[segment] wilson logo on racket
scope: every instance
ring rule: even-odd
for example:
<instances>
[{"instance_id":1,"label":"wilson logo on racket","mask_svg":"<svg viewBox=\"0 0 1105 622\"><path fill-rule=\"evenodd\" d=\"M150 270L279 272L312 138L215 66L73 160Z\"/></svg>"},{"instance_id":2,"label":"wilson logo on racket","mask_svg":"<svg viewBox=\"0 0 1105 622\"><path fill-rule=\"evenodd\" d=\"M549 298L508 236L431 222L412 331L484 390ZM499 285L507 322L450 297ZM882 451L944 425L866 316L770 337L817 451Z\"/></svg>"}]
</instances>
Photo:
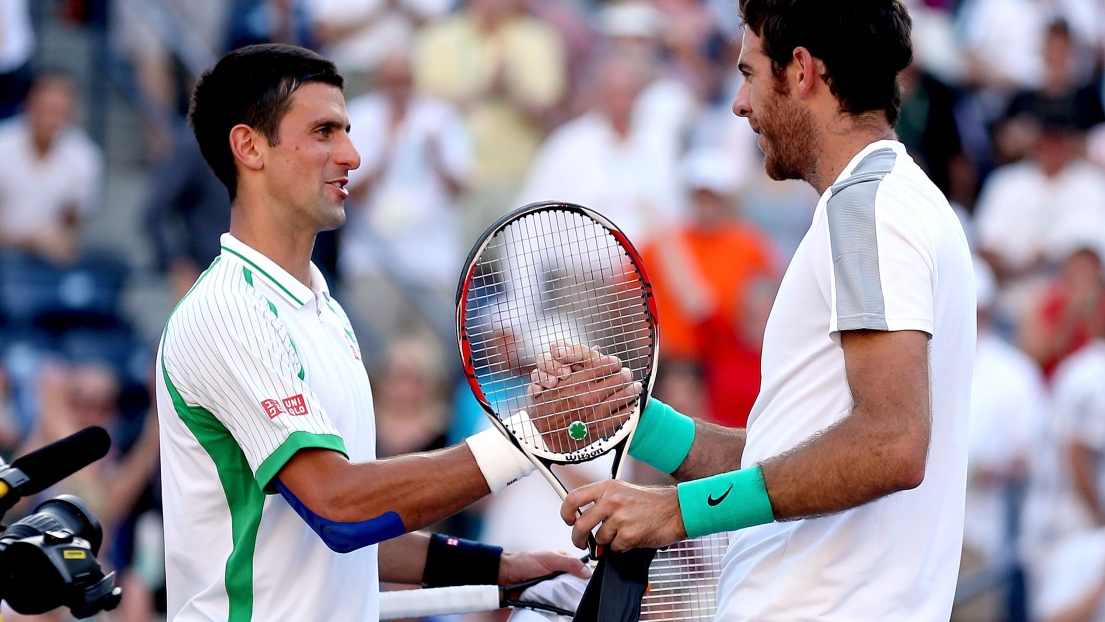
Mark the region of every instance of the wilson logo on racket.
<instances>
[{"instance_id":1,"label":"wilson logo on racket","mask_svg":"<svg viewBox=\"0 0 1105 622\"><path fill-rule=\"evenodd\" d=\"M304 416L308 414L308 409L304 398L302 394L297 394L297 395L283 399L283 405L291 416Z\"/></svg>"},{"instance_id":2,"label":"wilson logo on racket","mask_svg":"<svg viewBox=\"0 0 1105 622\"><path fill-rule=\"evenodd\" d=\"M261 402L260 405L270 419L274 419L281 414L286 412L280 402L272 399L266 399Z\"/></svg>"}]
</instances>

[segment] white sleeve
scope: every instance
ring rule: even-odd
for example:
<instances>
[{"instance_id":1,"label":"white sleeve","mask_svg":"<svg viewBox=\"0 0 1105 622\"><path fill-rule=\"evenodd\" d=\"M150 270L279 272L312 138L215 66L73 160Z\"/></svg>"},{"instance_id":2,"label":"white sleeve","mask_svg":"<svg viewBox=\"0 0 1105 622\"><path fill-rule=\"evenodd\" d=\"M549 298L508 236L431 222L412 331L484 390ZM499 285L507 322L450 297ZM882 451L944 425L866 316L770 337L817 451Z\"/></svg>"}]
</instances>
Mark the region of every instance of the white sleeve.
<instances>
[{"instance_id":1,"label":"white sleeve","mask_svg":"<svg viewBox=\"0 0 1105 622\"><path fill-rule=\"evenodd\" d=\"M239 293L231 296L201 298L179 307L166 327L163 364L165 379L178 414L184 418L191 417L210 427L221 425L233 437L245 456L261 488L265 490L282 467L300 448L319 447L346 453L344 442L305 379L305 372L290 336L262 297Z\"/></svg>"},{"instance_id":2,"label":"white sleeve","mask_svg":"<svg viewBox=\"0 0 1105 622\"><path fill-rule=\"evenodd\" d=\"M858 164L849 178L834 187L826 206L831 254L829 287L831 308L830 335L835 338L841 331L867 329L887 331L917 330L932 334L934 321L934 265L932 248L922 224L910 206L908 191L883 180L892 169L897 155L892 149L880 149L873 152Z\"/></svg>"}]
</instances>

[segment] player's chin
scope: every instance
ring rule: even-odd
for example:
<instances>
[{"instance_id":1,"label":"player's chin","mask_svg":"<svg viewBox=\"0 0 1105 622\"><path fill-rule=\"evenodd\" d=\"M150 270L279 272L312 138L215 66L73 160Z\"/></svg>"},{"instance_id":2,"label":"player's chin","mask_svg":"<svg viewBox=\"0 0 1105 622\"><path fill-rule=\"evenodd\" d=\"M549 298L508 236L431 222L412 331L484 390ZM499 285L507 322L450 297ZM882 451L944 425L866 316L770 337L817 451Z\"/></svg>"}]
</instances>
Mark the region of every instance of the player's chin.
<instances>
[{"instance_id":1,"label":"player's chin","mask_svg":"<svg viewBox=\"0 0 1105 622\"><path fill-rule=\"evenodd\" d=\"M791 165L776 154L769 152L765 152L764 164L766 173L770 179L777 181L784 181L797 179L801 179L801 175L797 172L796 167Z\"/></svg>"},{"instance_id":2,"label":"player's chin","mask_svg":"<svg viewBox=\"0 0 1105 622\"><path fill-rule=\"evenodd\" d=\"M327 205L323 211L320 220L319 227L319 231L325 231L337 229L341 227L345 224L347 218L344 203L334 205Z\"/></svg>"}]
</instances>

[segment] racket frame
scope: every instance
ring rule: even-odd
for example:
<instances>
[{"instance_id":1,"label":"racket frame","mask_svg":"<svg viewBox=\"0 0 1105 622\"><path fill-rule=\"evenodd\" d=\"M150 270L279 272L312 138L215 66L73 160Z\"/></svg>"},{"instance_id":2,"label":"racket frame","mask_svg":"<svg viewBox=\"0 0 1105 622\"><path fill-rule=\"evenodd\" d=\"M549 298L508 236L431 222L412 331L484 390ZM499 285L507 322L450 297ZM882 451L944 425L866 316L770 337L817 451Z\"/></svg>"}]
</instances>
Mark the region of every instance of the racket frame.
<instances>
[{"instance_id":1,"label":"racket frame","mask_svg":"<svg viewBox=\"0 0 1105 622\"><path fill-rule=\"evenodd\" d=\"M563 499L569 492L551 470L553 464L574 464L589 461L613 451L615 455L611 477L617 479L620 475L625 455L635 433L640 414L646 405L654 383L656 366L659 359L659 318L653 289L641 256L628 238L612 221L594 210L577 204L557 201L543 201L525 205L502 216L487 228L470 251L458 287L456 299L456 319L458 346L467 381L474 395L496 428L530 460ZM514 221L536 213L560 211L578 214L605 227L618 242L640 276L643 286L643 301L650 318L652 356L642 378L642 390L628 419L611 437L598 441L599 446L584 452L580 451L563 454L538 450L519 440L500 418L481 388L474 368L473 357L465 324L469 289L479 264L478 259L496 236Z\"/></svg>"}]
</instances>

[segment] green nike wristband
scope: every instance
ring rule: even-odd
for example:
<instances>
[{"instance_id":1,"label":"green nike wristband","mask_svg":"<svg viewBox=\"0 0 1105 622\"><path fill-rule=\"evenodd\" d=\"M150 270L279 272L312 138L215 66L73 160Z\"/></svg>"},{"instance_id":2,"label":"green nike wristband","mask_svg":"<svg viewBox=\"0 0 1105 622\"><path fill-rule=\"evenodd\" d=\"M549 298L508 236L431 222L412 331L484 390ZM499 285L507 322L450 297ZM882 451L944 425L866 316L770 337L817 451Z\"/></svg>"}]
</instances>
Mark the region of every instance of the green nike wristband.
<instances>
[{"instance_id":1,"label":"green nike wristband","mask_svg":"<svg viewBox=\"0 0 1105 622\"><path fill-rule=\"evenodd\" d=\"M707 478L680 483L677 487L680 508L688 538L694 538L704 535L736 530L756 525L772 523L775 519L765 485L761 466L757 465L750 468L724 473Z\"/></svg>"},{"instance_id":2,"label":"green nike wristband","mask_svg":"<svg viewBox=\"0 0 1105 622\"><path fill-rule=\"evenodd\" d=\"M671 474L679 467L689 454L695 435L695 427L694 420L678 412L669 406L654 398L650 398L640 418L638 426L629 448L629 455L665 473Z\"/></svg>"}]
</instances>

